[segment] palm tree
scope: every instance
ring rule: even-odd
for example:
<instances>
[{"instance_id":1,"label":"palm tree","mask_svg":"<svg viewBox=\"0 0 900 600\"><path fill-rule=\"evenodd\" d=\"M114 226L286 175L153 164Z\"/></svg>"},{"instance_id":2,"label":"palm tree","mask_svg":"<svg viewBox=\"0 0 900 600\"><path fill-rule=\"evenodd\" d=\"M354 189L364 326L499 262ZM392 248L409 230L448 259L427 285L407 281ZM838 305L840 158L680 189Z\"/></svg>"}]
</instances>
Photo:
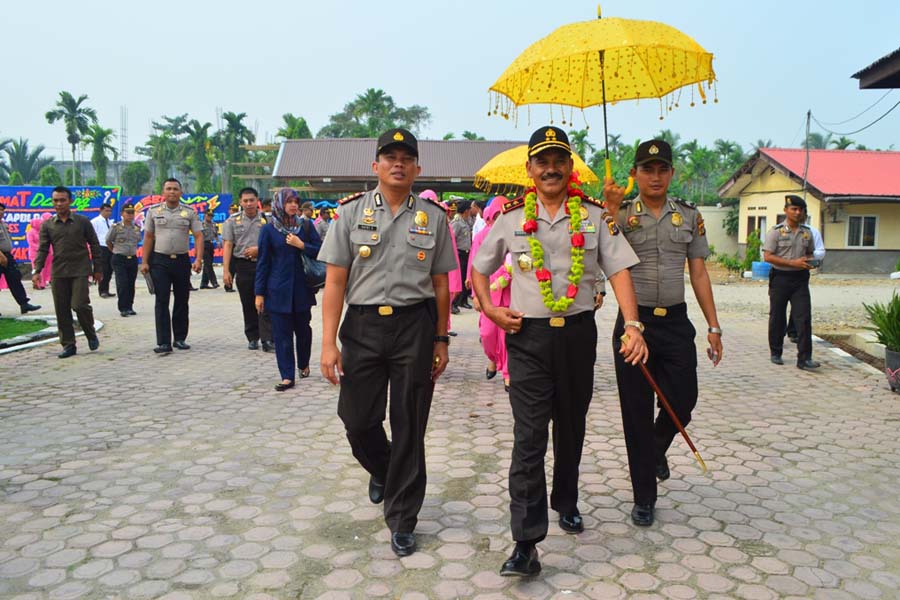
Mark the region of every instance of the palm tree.
<instances>
[{"instance_id":1,"label":"palm tree","mask_svg":"<svg viewBox=\"0 0 900 600\"><path fill-rule=\"evenodd\" d=\"M6 168L9 174L15 172L20 175L24 184L28 184L39 179L39 172L46 166L52 164L54 157L41 156L45 149L43 145L36 146L32 151L26 139L20 138L16 140L6 140L10 143L3 150L6 155Z\"/></svg>"},{"instance_id":2,"label":"palm tree","mask_svg":"<svg viewBox=\"0 0 900 600\"><path fill-rule=\"evenodd\" d=\"M118 150L108 142L115 136L113 129L104 128L98 123L94 123L89 128L83 140L83 144L92 146L91 162L95 169L97 185L106 185L106 171L109 161L107 154L110 153L114 158L118 158Z\"/></svg>"},{"instance_id":3,"label":"palm tree","mask_svg":"<svg viewBox=\"0 0 900 600\"><path fill-rule=\"evenodd\" d=\"M188 146L190 154L190 166L196 177L196 192L211 192L211 178L212 170L209 159L209 153L211 146L207 131L213 126L209 122L202 124L194 118L185 126L184 130L188 138Z\"/></svg>"},{"instance_id":4,"label":"palm tree","mask_svg":"<svg viewBox=\"0 0 900 600\"><path fill-rule=\"evenodd\" d=\"M161 192L163 182L170 177L173 163L178 160L179 154L179 147L178 143L169 132L163 132L158 134L151 134L145 146L135 148L137 153L151 158L156 163L157 179L155 190Z\"/></svg>"},{"instance_id":5,"label":"palm tree","mask_svg":"<svg viewBox=\"0 0 900 600\"><path fill-rule=\"evenodd\" d=\"M225 128L215 134L214 139L215 144L220 152L224 162L223 169L225 176L222 182L222 190L229 190L231 183L231 165L242 160L247 155L247 151L240 146L247 144L252 144L255 140L255 135L242 122L247 113L224 112L222 116L225 123Z\"/></svg>"},{"instance_id":6,"label":"palm tree","mask_svg":"<svg viewBox=\"0 0 900 600\"><path fill-rule=\"evenodd\" d=\"M758 139L752 146L755 153L761 148L772 148L774 144L771 139Z\"/></svg>"},{"instance_id":7,"label":"palm tree","mask_svg":"<svg viewBox=\"0 0 900 600\"><path fill-rule=\"evenodd\" d=\"M813 149L827 149L832 141L832 136L831 132L826 135L816 132L810 132L803 146L804 148Z\"/></svg>"},{"instance_id":8,"label":"palm tree","mask_svg":"<svg viewBox=\"0 0 900 600\"><path fill-rule=\"evenodd\" d=\"M596 147L587 139L589 133L587 129L581 129L579 130L572 130L568 132L568 134L571 146L575 149L577 155L583 158L596 151Z\"/></svg>"},{"instance_id":9,"label":"palm tree","mask_svg":"<svg viewBox=\"0 0 900 600\"><path fill-rule=\"evenodd\" d=\"M679 163L688 151L681 148L680 143L680 135L668 129L664 129L657 134L656 138L666 142L671 146L674 163Z\"/></svg>"},{"instance_id":10,"label":"palm tree","mask_svg":"<svg viewBox=\"0 0 900 600\"><path fill-rule=\"evenodd\" d=\"M854 140L851 139L845 136L842 136L835 140L831 140L830 143L833 147L839 150L844 150L855 144Z\"/></svg>"},{"instance_id":11,"label":"palm tree","mask_svg":"<svg viewBox=\"0 0 900 600\"><path fill-rule=\"evenodd\" d=\"M71 147L72 153L73 185L74 185L76 167L75 160L75 150L82 137L88 130L90 123L97 123L97 115L95 109L82 105L89 98L85 93L76 99L68 91L61 91L56 104L57 108L49 111L44 116L50 124L62 119L64 123L68 141Z\"/></svg>"},{"instance_id":12,"label":"palm tree","mask_svg":"<svg viewBox=\"0 0 900 600\"><path fill-rule=\"evenodd\" d=\"M300 116L295 116L291 113L287 113L283 115L284 125L276 132L276 137L281 137L285 139L310 139L313 137L310 129L305 119Z\"/></svg>"},{"instance_id":13,"label":"palm tree","mask_svg":"<svg viewBox=\"0 0 900 600\"><path fill-rule=\"evenodd\" d=\"M0 182L6 182L8 178L9 170L4 157L0 155ZM4 152L11 142L10 138L4 140L0 140L0 153Z\"/></svg>"}]
</instances>

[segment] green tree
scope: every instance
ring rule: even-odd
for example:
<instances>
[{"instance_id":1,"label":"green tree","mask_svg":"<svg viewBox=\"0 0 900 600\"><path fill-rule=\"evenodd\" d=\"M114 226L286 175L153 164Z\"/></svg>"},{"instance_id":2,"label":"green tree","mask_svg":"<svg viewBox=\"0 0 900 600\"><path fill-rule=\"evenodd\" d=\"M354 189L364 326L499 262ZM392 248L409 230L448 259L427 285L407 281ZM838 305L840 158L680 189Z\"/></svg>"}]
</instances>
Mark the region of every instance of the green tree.
<instances>
[{"instance_id":1,"label":"green tree","mask_svg":"<svg viewBox=\"0 0 900 600\"><path fill-rule=\"evenodd\" d=\"M282 116L284 124L276 133L276 137L280 137L286 139L312 139L312 133L305 119L300 116L296 116L291 113L287 113Z\"/></svg>"},{"instance_id":2,"label":"green tree","mask_svg":"<svg viewBox=\"0 0 900 600\"><path fill-rule=\"evenodd\" d=\"M816 132L810 132L803 145L803 148L816 149L827 149L832 141L832 136L831 132L826 135Z\"/></svg>"},{"instance_id":3,"label":"green tree","mask_svg":"<svg viewBox=\"0 0 900 600\"><path fill-rule=\"evenodd\" d=\"M461 134L464 139L476 141L481 140L485 140L484 136L481 136L474 132L466 130Z\"/></svg>"},{"instance_id":4,"label":"green tree","mask_svg":"<svg viewBox=\"0 0 900 600\"><path fill-rule=\"evenodd\" d=\"M753 151L757 151L761 148L770 148L774 145L771 139L759 139L752 145Z\"/></svg>"},{"instance_id":5,"label":"green tree","mask_svg":"<svg viewBox=\"0 0 900 600\"><path fill-rule=\"evenodd\" d=\"M129 163L125 168L123 172L124 191L125 195L140 195L144 186L151 178L151 173L149 168L145 162L138 161Z\"/></svg>"},{"instance_id":6,"label":"green tree","mask_svg":"<svg viewBox=\"0 0 900 600\"><path fill-rule=\"evenodd\" d=\"M136 148L138 154L150 157L155 162L157 173L157 181L155 187L155 192L161 192L163 182L171 176L172 167L178 159L180 155L180 150L178 141L167 131L160 133L151 135L145 146Z\"/></svg>"},{"instance_id":7,"label":"green tree","mask_svg":"<svg viewBox=\"0 0 900 600\"><path fill-rule=\"evenodd\" d=\"M92 123L83 139L83 144L92 146L91 162L95 169L97 185L107 185L107 179L106 175L109 162L108 154L112 154L114 158L118 158L118 150L109 142L115 135L113 129L104 128L98 123Z\"/></svg>"},{"instance_id":8,"label":"green tree","mask_svg":"<svg viewBox=\"0 0 900 600\"><path fill-rule=\"evenodd\" d=\"M49 187L53 187L63 185L63 180L58 170L51 165L49 165L42 168L39 173L38 182L39 185Z\"/></svg>"},{"instance_id":9,"label":"green tree","mask_svg":"<svg viewBox=\"0 0 900 600\"><path fill-rule=\"evenodd\" d=\"M196 192L213 192L211 179L212 171L209 156L211 144L208 133L212 126L209 122L202 124L197 119L192 119L185 128L188 140L188 146L190 150L189 159L189 166L195 175L196 179Z\"/></svg>"},{"instance_id":10,"label":"green tree","mask_svg":"<svg viewBox=\"0 0 900 600\"><path fill-rule=\"evenodd\" d=\"M25 184L23 177L18 171L13 170L10 174L8 184L12 186L21 185Z\"/></svg>"},{"instance_id":11,"label":"green tree","mask_svg":"<svg viewBox=\"0 0 900 600\"><path fill-rule=\"evenodd\" d=\"M213 141L222 160L222 171L224 176L221 182L221 190L225 191L231 187L232 171L232 163L241 162L247 157L247 152L241 145L252 144L255 140L255 135L244 125L243 120L247 117L246 113L225 112L222 116L225 124L225 128L213 135Z\"/></svg>"},{"instance_id":12,"label":"green tree","mask_svg":"<svg viewBox=\"0 0 900 600\"><path fill-rule=\"evenodd\" d=\"M73 176L72 183L75 184L75 178L76 165L75 150L83 135L87 133L90 124L97 122L96 110L82 104L89 98L84 94L75 99L68 91L61 91L55 109L48 111L44 116L51 125L58 120L63 120L67 136L67 140L70 144L72 152L72 168Z\"/></svg>"},{"instance_id":13,"label":"green tree","mask_svg":"<svg viewBox=\"0 0 900 600\"><path fill-rule=\"evenodd\" d=\"M578 130L572 130L568 132L570 144L578 156L584 158L589 156L589 153L592 153L596 151L596 147L587 139L589 132L587 129L582 129Z\"/></svg>"},{"instance_id":14,"label":"green tree","mask_svg":"<svg viewBox=\"0 0 900 600\"><path fill-rule=\"evenodd\" d=\"M78 186L83 185L83 180L82 175L80 171L71 167L66 169L64 176L64 185L76 185Z\"/></svg>"},{"instance_id":15,"label":"green tree","mask_svg":"<svg viewBox=\"0 0 900 600\"><path fill-rule=\"evenodd\" d=\"M317 137L336 138L352 137L363 138L377 137L385 130L396 127L403 127L416 133L419 129L430 121L430 113L426 107L414 105L405 108L397 106L393 98L380 89L369 88L345 106L341 112L330 116L329 124L319 130Z\"/></svg>"},{"instance_id":16,"label":"green tree","mask_svg":"<svg viewBox=\"0 0 900 600\"><path fill-rule=\"evenodd\" d=\"M5 156L3 154L6 149L11 143L11 139L0 140L0 183L6 182L8 178L8 166L5 160Z\"/></svg>"},{"instance_id":17,"label":"green tree","mask_svg":"<svg viewBox=\"0 0 900 600\"><path fill-rule=\"evenodd\" d=\"M33 150L29 148L28 141L23 138L16 140L9 140L9 144L4 148L6 167L9 173L17 172L26 185L38 179L41 169L53 162L53 157L41 156L45 149L43 145L36 146Z\"/></svg>"},{"instance_id":18,"label":"green tree","mask_svg":"<svg viewBox=\"0 0 900 600\"><path fill-rule=\"evenodd\" d=\"M455 138L455 134L452 132L448 132L443 136L442 140L447 141L451 140Z\"/></svg>"},{"instance_id":19,"label":"green tree","mask_svg":"<svg viewBox=\"0 0 900 600\"><path fill-rule=\"evenodd\" d=\"M672 149L673 159L676 163L680 163L684 156L684 152L682 149L680 142L681 136L678 134L668 129L664 129L657 134L656 139L660 139L668 143Z\"/></svg>"},{"instance_id":20,"label":"green tree","mask_svg":"<svg viewBox=\"0 0 900 600\"><path fill-rule=\"evenodd\" d=\"M851 139L845 136L842 136L837 139L830 140L830 143L835 149L842 150L848 149L850 146L855 144L854 140Z\"/></svg>"}]
</instances>

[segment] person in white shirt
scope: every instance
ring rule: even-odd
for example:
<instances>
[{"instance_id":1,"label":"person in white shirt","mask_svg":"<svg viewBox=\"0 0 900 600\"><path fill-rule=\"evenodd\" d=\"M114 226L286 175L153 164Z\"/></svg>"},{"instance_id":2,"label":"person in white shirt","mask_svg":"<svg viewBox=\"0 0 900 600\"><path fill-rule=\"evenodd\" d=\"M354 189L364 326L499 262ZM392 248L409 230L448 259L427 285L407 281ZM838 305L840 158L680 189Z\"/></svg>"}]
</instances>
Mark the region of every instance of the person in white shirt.
<instances>
[{"instance_id":1,"label":"person in white shirt","mask_svg":"<svg viewBox=\"0 0 900 600\"><path fill-rule=\"evenodd\" d=\"M473 237L479 232L485 228L487 224L482 215L483 211L487 204L484 200L481 200L472 202L471 213L474 218L474 222L472 228L472 233Z\"/></svg>"},{"instance_id":2,"label":"person in white shirt","mask_svg":"<svg viewBox=\"0 0 900 600\"><path fill-rule=\"evenodd\" d=\"M103 276L98 286L99 294L101 298L110 298L116 295L109 292L109 288L112 272L112 254L106 244L107 235L111 227L115 222L110 219L112 212L112 204L105 203L101 206L99 215L91 219L91 223L97 235L98 240L100 244L101 255L98 259L94 259L101 268Z\"/></svg>"}]
</instances>

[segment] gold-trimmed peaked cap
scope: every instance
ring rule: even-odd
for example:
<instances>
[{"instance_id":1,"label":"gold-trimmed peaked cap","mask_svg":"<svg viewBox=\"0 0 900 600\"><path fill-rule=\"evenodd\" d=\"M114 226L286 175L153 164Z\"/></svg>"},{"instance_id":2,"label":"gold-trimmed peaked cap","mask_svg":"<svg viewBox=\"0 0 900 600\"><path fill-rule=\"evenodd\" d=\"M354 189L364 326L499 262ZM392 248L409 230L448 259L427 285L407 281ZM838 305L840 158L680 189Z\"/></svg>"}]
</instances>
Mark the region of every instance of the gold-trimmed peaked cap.
<instances>
[{"instance_id":1,"label":"gold-trimmed peaked cap","mask_svg":"<svg viewBox=\"0 0 900 600\"><path fill-rule=\"evenodd\" d=\"M571 150L568 137L562 129L551 126L546 126L540 128L533 133L529 141L528 148L528 156L529 158L545 150L552 148L559 148L571 154Z\"/></svg>"},{"instance_id":2,"label":"gold-trimmed peaked cap","mask_svg":"<svg viewBox=\"0 0 900 600\"><path fill-rule=\"evenodd\" d=\"M672 151L671 147L666 141L658 139L654 139L641 143L638 147L635 154L634 167L655 161L660 161L672 166Z\"/></svg>"},{"instance_id":3,"label":"gold-trimmed peaked cap","mask_svg":"<svg viewBox=\"0 0 900 600\"><path fill-rule=\"evenodd\" d=\"M412 154L418 158L419 157L417 140L411 132L403 128L394 128L384 132L378 139L377 143L376 158L389 147L393 145L400 145L406 147Z\"/></svg>"},{"instance_id":4,"label":"gold-trimmed peaked cap","mask_svg":"<svg viewBox=\"0 0 900 600\"><path fill-rule=\"evenodd\" d=\"M795 194L789 194L785 196L785 207L792 206L800 207L803 210L807 210L807 204L804 199L800 196Z\"/></svg>"}]
</instances>

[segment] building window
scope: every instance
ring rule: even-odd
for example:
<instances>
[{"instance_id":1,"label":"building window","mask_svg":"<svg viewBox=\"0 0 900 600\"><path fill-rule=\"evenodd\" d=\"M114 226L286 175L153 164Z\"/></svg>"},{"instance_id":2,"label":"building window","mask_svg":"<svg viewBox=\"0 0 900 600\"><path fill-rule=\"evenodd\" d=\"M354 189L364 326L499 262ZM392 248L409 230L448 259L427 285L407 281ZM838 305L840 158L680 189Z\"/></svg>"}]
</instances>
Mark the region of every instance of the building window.
<instances>
[{"instance_id":1,"label":"building window","mask_svg":"<svg viewBox=\"0 0 900 600\"><path fill-rule=\"evenodd\" d=\"M749 237L750 233L757 230L757 221L755 216L747 216L747 236Z\"/></svg>"},{"instance_id":2,"label":"building window","mask_svg":"<svg viewBox=\"0 0 900 600\"><path fill-rule=\"evenodd\" d=\"M847 247L874 248L876 244L877 216L848 216L848 222Z\"/></svg>"}]
</instances>

